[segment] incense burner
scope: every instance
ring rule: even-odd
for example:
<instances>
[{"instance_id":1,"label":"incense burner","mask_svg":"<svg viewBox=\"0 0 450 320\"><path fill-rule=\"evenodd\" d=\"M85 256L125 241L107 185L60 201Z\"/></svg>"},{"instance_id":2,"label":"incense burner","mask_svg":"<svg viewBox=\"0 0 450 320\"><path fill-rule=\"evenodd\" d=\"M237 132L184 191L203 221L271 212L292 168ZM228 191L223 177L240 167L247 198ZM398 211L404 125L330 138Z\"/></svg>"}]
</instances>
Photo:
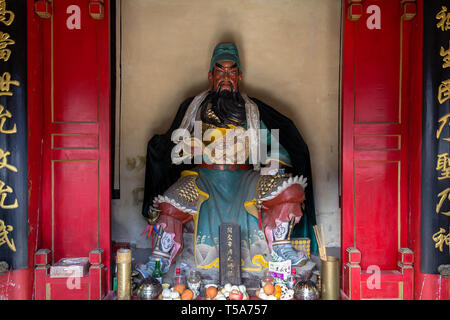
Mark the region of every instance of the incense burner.
<instances>
[{"instance_id":1,"label":"incense burner","mask_svg":"<svg viewBox=\"0 0 450 320\"><path fill-rule=\"evenodd\" d=\"M305 281L301 281L296 284L294 288L294 297L298 300L318 300L320 297L320 293L317 287L313 281L307 280Z\"/></svg>"},{"instance_id":2,"label":"incense burner","mask_svg":"<svg viewBox=\"0 0 450 320\"><path fill-rule=\"evenodd\" d=\"M137 291L137 295L138 299L143 300L150 300L158 298L158 297L162 292L162 286L159 281L152 277L147 277L149 278L144 279L140 285Z\"/></svg>"}]
</instances>

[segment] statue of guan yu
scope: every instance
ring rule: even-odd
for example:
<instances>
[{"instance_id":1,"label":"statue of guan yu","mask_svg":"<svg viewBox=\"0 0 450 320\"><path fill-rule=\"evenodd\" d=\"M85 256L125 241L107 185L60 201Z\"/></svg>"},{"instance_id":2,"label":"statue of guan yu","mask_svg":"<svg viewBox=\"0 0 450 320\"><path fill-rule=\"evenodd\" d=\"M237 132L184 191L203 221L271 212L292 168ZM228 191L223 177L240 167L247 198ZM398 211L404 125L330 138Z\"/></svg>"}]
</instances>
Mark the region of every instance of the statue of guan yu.
<instances>
[{"instance_id":1,"label":"statue of guan yu","mask_svg":"<svg viewBox=\"0 0 450 320\"><path fill-rule=\"evenodd\" d=\"M143 213L149 224L146 229L158 235L158 240L147 263L138 266L137 270L145 277L151 276L156 258L160 258L163 273L167 272L183 248L183 225L193 220L194 226L194 266L199 269L219 268L219 225L226 222L239 223L241 232L241 269L250 272L259 272L268 267L268 261L291 260L292 266L301 266L308 260L305 252L294 250L290 240L291 236L311 238L311 252L317 252L317 245L312 226L316 224L310 161L308 148L292 121L258 99L250 97L240 90L243 76L237 48L233 43L220 43L214 48L208 73L209 89L182 103L168 132L162 135L156 135L148 142Z\"/></svg>"}]
</instances>

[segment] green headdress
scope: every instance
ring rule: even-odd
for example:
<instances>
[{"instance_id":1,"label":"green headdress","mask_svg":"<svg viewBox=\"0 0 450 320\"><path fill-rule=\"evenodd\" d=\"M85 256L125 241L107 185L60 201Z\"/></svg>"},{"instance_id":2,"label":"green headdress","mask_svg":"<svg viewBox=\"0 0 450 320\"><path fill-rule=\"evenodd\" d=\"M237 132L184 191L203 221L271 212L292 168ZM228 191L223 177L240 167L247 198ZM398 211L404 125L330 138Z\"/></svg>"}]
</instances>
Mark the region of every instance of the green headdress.
<instances>
[{"instance_id":1,"label":"green headdress","mask_svg":"<svg viewBox=\"0 0 450 320\"><path fill-rule=\"evenodd\" d=\"M232 43L219 43L214 49L210 64L210 71L212 71L216 63L222 61L231 61L235 62L238 66L238 69L240 73L241 71L241 65L238 53L237 47Z\"/></svg>"}]
</instances>

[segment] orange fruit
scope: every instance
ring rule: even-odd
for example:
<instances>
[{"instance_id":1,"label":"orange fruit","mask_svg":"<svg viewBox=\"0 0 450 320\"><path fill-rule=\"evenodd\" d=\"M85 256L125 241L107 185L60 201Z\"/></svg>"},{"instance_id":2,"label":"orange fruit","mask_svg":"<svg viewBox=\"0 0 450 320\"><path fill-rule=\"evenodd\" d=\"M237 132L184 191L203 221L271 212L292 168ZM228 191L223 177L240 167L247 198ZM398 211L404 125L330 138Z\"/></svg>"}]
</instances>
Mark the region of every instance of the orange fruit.
<instances>
[{"instance_id":1,"label":"orange fruit","mask_svg":"<svg viewBox=\"0 0 450 320\"><path fill-rule=\"evenodd\" d=\"M190 289L186 289L186 291L185 289L181 295L181 300L191 300L193 299L193 295L194 295L192 291Z\"/></svg>"},{"instance_id":2,"label":"orange fruit","mask_svg":"<svg viewBox=\"0 0 450 320\"><path fill-rule=\"evenodd\" d=\"M279 285L275 285L275 287L274 292L277 293L281 293L281 291L282 291L280 286Z\"/></svg>"},{"instance_id":3,"label":"orange fruit","mask_svg":"<svg viewBox=\"0 0 450 320\"><path fill-rule=\"evenodd\" d=\"M281 292L275 292L274 295L276 298L277 299L279 300L281 297Z\"/></svg>"},{"instance_id":4,"label":"orange fruit","mask_svg":"<svg viewBox=\"0 0 450 320\"><path fill-rule=\"evenodd\" d=\"M217 293L217 288L213 286L209 286L206 290L206 293L207 297L208 297L212 299L215 297L216 297Z\"/></svg>"},{"instance_id":5,"label":"orange fruit","mask_svg":"<svg viewBox=\"0 0 450 320\"><path fill-rule=\"evenodd\" d=\"M273 285L270 283L266 283L263 288L265 294L267 295L271 295L273 294L275 290L274 285Z\"/></svg>"},{"instance_id":6,"label":"orange fruit","mask_svg":"<svg viewBox=\"0 0 450 320\"><path fill-rule=\"evenodd\" d=\"M184 284L180 283L176 285L175 285L173 289L179 293L180 295L185 291L186 287Z\"/></svg>"}]
</instances>

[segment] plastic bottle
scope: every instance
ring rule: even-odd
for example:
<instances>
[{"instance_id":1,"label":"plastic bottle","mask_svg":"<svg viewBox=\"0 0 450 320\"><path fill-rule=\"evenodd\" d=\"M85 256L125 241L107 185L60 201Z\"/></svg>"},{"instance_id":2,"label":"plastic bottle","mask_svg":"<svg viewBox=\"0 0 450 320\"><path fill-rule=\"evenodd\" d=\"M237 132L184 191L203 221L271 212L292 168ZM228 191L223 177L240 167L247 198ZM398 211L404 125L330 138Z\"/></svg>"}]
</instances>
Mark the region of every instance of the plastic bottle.
<instances>
[{"instance_id":1,"label":"plastic bottle","mask_svg":"<svg viewBox=\"0 0 450 320\"><path fill-rule=\"evenodd\" d=\"M176 274L174 278L174 286L178 284L184 284L184 280L182 274L181 276L180 268L177 268L176 270Z\"/></svg>"},{"instance_id":2,"label":"plastic bottle","mask_svg":"<svg viewBox=\"0 0 450 320\"><path fill-rule=\"evenodd\" d=\"M264 276L261 280L261 288L263 288L267 282L268 283L274 284L275 280L272 275L270 271L265 269Z\"/></svg>"},{"instance_id":3,"label":"plastic bottle","mask_svg":"<svg viewBox=\"0 0 450 320\"><path fill-rule=\"evenodd\" d=\"M160 262L160 258L156 258L155 261L155 267L152 274L152 277L156 279L162 284L162 274L163 276L161 269Z\"/></svg>"},{"instance_id":4,"label":"plastic bottle","mask_svg":"<svg viewBox=\"0 0 450 320\"><path fill-rule=\"evenodd\" d=\"M288 282L287 285L290 289L294 288L294 287L297 282L297 280L296 269L294 268L291 269L291 274L288 278Z\"/></svg>"}]
</instances>

